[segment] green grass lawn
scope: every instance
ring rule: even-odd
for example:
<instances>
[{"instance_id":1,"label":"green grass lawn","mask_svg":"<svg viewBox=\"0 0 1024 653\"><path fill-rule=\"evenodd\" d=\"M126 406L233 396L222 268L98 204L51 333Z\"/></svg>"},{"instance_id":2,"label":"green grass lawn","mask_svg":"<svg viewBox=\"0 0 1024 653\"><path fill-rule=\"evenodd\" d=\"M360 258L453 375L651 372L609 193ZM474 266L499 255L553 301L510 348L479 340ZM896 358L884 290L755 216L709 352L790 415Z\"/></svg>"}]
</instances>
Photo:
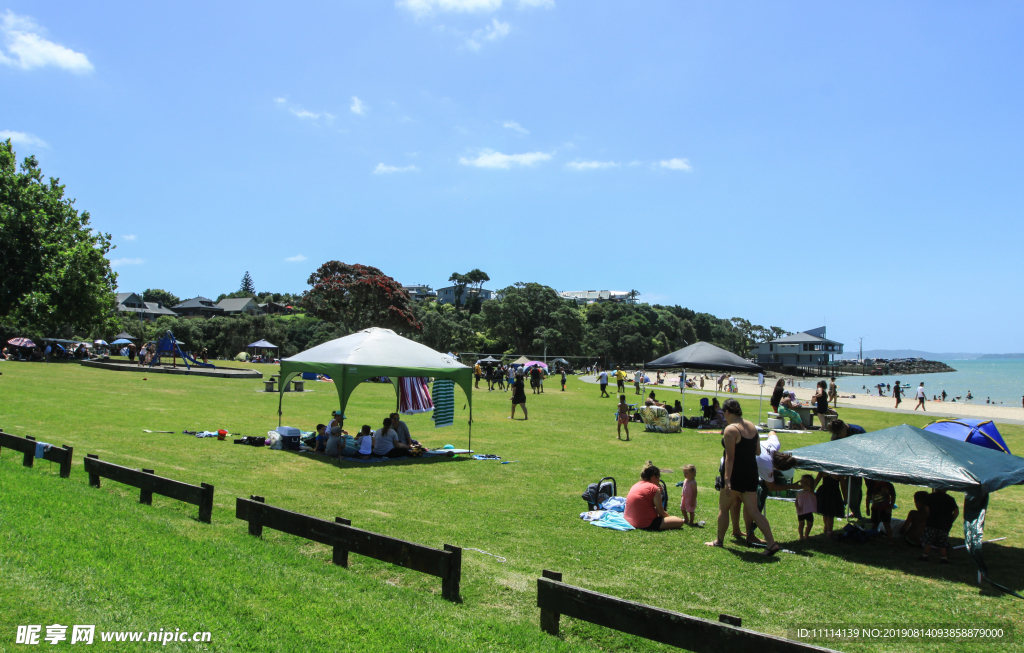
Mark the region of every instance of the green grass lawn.
<instances>
[{"instance_id":1,"label":"green grass lawn","mask_svg":"<svg viewBox=\"0 0 1024 653\"><path fill-rule=\"evenodd\" d=\"M56 466L42 460L25 470L19 453L3 450L0 466L0 651L29 650L13 644L17 624L97 624L97 630L157 630L162 627L212 631L212 643L167 645L168 650L261 651L654 651L668 648L565 617L560 639L539 631L535 581L542 569L561 571L566 583L713 620L722 612L741 617L745 627L778 635L798 624L935 624L1022 623L1024 602L977 586L975 567L963 550L953 554L953 566L921 563L909 546L833 544L818 534L808 545L797 544L797 521L791 505L771 502L767 514L780 542L795 552L767 560L729 540L726 550L705 548L718 507L713 481L721 451L719 435L707 433L653 434L635 428L630 443L615 439L614 399L599 399L597 387L571 379L564 394L551 378L544 396L528 395L529 421L509 420L509 394L481 390L474 393L473 448L515 463L467 460L363 465L185 436L181 430L220 429L260 436L276 426L278 395L262 393L259 381L105 371L72 365L5 363L0 368L0 427L9 432L76 447L72 478L58 479ZM444 544L480 548L507 561L468 550L463 553L462 605L441 600L439 579L353 555L349 570L331 566L329 548L267 529L262 539L252 538L234 515L235 496L263 495L270 504L328 519L347 517L357 527L436 547ZM698 514L710 527L662 533L607 531L580 521L583 489L603 476L615 476L624 495L647 459L667 470L671 512L678 515L681 466L691 462L698 468ZM207 482L217 486L212 525L197 523L196 508L157 496L150 507L137 504L138 491L108 481L98 490L88 487L81 459L86 454L192 483ZM983 548L993 576L1016 588L1024 587L1024 490L1015 486L992 495L985 537L1010 539ZM310 393L285 395L283 423L311 431L338 403L333 384L309 382ZM390 385L364 384L351 397L346 425L352 432L365 422L377 427L395 403ZM456 426L436 431L426 415L407 418L414 436L430 446L466 444L468 412L458 398ZM904 642L839 644L848 651L1022 650L1018 644ZM900 423L926 424L926 416L843 409L842 418L872 430ZM1024 451L1024 427L999 426L1011 449ZM782 435L785 450L820 442L824 435ZM911 501L913 488L898 487L901 518ZM102 650L135 650L139 645L95 644ZM757 415L757 401L743 401L744 411ZM177 434L144 434L143 429L172 430ZM658 398L677 398L677 392L664 388ZM690 414L700 398L687 394ZM271 373L277 366L249 366Z\"/></svg>"}]
</instances>

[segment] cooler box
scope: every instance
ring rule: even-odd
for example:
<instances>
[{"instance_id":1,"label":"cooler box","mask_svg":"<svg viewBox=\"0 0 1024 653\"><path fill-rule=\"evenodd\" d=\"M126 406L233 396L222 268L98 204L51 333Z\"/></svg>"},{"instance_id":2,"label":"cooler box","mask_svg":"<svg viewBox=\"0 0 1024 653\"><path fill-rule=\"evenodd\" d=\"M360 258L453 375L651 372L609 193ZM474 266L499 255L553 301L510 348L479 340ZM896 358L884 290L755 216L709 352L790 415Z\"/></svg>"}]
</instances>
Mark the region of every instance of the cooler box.
<instances>
[{"instance_id":1,"label":"cooler box","mask_svg":"<svg viewBox=\"0 0 1024 653\"><path fill-rule=\"evenodd\" d=\"M282 449L291 450L300 450L301 440L301 430L297 428L285 426L281 426L276 429L277 433L281 436L282 445Z\"/></svg>"}]
</instances>

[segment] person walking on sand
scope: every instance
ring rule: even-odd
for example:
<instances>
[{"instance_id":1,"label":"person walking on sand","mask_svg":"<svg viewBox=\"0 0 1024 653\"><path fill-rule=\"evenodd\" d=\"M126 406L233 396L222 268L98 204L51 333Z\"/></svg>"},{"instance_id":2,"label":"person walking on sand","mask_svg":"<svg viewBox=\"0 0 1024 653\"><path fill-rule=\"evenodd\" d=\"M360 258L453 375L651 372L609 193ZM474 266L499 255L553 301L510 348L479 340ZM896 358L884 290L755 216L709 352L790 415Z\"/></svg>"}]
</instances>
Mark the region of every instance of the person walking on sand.
<instances>
[{"instance_id":1,"label":"person walking on sand","mask_svg":"<svg viewBox=\"0 0 1024 653\"><path fill-rule=\"evenodd\" d=\"M828 387L828 397L832 400L834 408L837 408L838 400L839 395L837 385L835 381L835 377L831 377L830 383Z\"/></svg>"},{"instance_id":2,"label":"person walking on sand","mask_svg":"<svg viewBox=\"0 0 1024 653\"><path fill-rule=\"evenodd\" d=\"M901 402L902 398L902 390L898 379L892 389L893 395L895 399L895 408L899 409L898 408Z\"/></svg>"},{"instance_id":3,"label":"person walking on sand","mask_svg":"<svg viewBox=\"0 0 1024 653\"><path fill-rule=\"evenodd\" d=\"M924 383L920 382L919 386L916 391L916 397L918 402L914 410L916 411L919 407L926 412L925 403L926 398L924 388Z\"/></svg>"}]
</instances>

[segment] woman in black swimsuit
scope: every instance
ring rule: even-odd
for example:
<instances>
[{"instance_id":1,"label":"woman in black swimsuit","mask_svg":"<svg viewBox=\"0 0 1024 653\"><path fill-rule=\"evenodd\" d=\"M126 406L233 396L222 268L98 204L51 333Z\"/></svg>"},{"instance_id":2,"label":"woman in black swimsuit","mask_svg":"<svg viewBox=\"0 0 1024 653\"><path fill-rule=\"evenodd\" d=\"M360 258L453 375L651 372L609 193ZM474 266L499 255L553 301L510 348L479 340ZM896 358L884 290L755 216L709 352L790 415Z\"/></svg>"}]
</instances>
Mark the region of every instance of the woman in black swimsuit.
<instances>
[{"instance_id":1,"label":"woman in black swimsuit","mask_svg":"<svg viewBox=\"0 0 1024 653\"><path fill-rule=\"evenodd\" d=\"M722 407L728 424L723 433L723 446L725 450L724 475L724 485L720 493L716 540L705 543L709 546L718 547L723 546L723 539L728 525L732 500L737 494L744 505L747 521L754 521L765 536L767 547L763 555L772 556L781 548L774 539L768 520L757 509L756 492L759 478L756 459L760 452L760 443L757 431L753 424L743 419L740 404L734 399L728 399Z\"/></svg>"},{"instance_id":2,"label":"woman in black swimsuit","mask_svg":"<svg viewBox=\"0 0 1024 653\"><path fill-rule=\"evenodd\" d=\"M830 412L829 406L828 385L826 381L819 381L817 385L817 391L813 398L816 404L816 410L822 430L828 430L827 420L827 416Z\"/></svg>"},{"instance_id":3,"label":"woman in black swimsuit","mask_svg":"<svg viewBox=\"0 0 1024 653\"><path fill-rule=\"evenodd\" d=\"M897 408L901 402L902 398L902 389L900 385L900 381L898 379L893 387L893 396L895 399L895 408Z\"/></svg>"}]
</instances>

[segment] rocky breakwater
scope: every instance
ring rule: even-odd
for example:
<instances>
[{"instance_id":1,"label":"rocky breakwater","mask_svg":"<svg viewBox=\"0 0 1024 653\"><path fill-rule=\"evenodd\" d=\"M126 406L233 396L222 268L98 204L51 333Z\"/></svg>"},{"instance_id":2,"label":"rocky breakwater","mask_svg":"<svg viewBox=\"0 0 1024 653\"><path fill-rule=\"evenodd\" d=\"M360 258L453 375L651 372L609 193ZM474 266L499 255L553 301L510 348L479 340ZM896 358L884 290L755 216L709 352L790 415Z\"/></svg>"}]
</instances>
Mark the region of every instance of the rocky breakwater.
<instances>
[{"instance_id":1,"label":"rocky breakwater","mask_svg":"<svg viewBox=\"0 0 1024 653\"><path fill-rule=\"evenodd\" d=\"M876 367L882 367L886 375L902 375L936 373L956 372L957 370L940 361L916 360L910 361L890 361L883 363L876 363Z\"/></svg>"}]
</instances>

